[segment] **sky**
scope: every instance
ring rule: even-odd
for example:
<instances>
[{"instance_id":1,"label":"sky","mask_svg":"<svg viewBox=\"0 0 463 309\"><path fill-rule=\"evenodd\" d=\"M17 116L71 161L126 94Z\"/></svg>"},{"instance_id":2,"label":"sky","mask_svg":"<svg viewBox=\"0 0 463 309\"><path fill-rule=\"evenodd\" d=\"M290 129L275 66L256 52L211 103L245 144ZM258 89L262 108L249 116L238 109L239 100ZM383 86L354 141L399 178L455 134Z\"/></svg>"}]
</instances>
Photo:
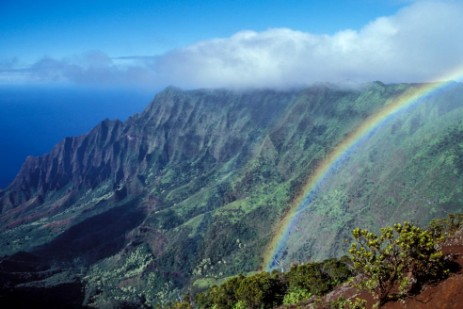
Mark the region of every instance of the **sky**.
<instances>
[{"instance_id":1,"label":"sky","mask_svg":"<svg viewBox=\"0 0 463 309\"><path fill-rule=\"evenodd\" d=\"M449 72L463 66L463 1L447 0L436 1L418 0L328 0L320 1L298 0L189 0L161 0L151 1L133 0L53 1L0 0L0 84L79 85L156 89L171 85L183 88L248 87L290 87L322 82L366 82L376 80L387 82L423 82L439 80Z\"/></svg>"}]
</instances>

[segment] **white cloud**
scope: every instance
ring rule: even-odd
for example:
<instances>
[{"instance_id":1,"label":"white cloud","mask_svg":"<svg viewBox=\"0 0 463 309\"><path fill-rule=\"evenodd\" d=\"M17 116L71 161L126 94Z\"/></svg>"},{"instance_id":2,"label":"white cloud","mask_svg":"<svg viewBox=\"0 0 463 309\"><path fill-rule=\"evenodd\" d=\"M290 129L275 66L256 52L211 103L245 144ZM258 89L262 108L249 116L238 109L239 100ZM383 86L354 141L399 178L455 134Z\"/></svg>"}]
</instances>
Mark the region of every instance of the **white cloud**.
<instances>
[{"instance_id":1,"label":"white cloud","mask_svg":"<svg viewBox=\"0 0 463 309\"><path fill-rule=\"evenodd\" d=\"M463 66L463 4L454 2L417 2L399 12L395 16L378 18L358 31L350 30L341 31L333 35L316 35L288 29L273 29L260 33L249 31L238 33L230 38L206 41L166 54L158 59L155 68L159 78L165 83L178 83L189 87L254 86L282 87L292 85L329 81L333 82L349 80L356 81L380 80L386 82L416 82L433 80L456 68Z\"/></svg>"},{"instance_id":2,"label":"white cloud","mask_svg":"<svg viewBox=\"0 0 463 309\"><path fill-rule=\"evenodd\" d=\"M28 72L32 78L46 80L66 80L78 83L142 85L152 87L171 85L189 88L204 87L283 87L309 84L316 82L365 81L380 80L384 82L421 82L434 80L463 65L463 3L454 1L418 1L403 9L393 16L378 18L359 30L347 29L331 35L317 35L284 28L272 29L262 32L244 31L227 38L208 40L155 57L129 57L114 59L100 52L95 52L63 60L45 58L33 65Z\"/></svg>"}]
</instances>

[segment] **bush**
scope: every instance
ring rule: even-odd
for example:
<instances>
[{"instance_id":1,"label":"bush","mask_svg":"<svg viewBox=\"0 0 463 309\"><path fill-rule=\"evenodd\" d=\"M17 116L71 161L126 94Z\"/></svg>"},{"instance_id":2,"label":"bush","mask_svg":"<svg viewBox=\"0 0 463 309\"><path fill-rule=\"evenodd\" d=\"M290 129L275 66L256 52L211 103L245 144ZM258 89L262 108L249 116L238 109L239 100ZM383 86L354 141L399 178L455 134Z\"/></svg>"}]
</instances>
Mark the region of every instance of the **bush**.
<instances>
[{"instance_id":1,"label":"bush","mask_svg":"<svg viewBox=\"0 0 463 309\"><path fill-rule=\"evenodd\" d=\"M355 228L352 233L355 239L349 251L355 269L365 277L360 286L372 292L378 299L380 305L384 304L390 297L395 288L399 292L399 296L413 292L414 288L428 280L441 276L444 272L443 253L437 250L436 241L431 232L406 222L402 224L396 224L392 227L382 228L379 237L365 229Z\"/></svg>"},{"instance_id":2,"label":"bush","mask_svg":"<svg viewBox=\"0 0 463 309\"><path fill-rule=\"evenodd\" d=\"M276 274L271 274L263 272L246 278L242 280L236 292L237 298L245 304L247 308L273 308L278 305L282 304L283 298L287 290L286 284L279 279Z\"/></svg>"},{"instance_id":3,"label":"bush","mask_svg":"<svg viewBox=\"0 0 463 309\"><path fill-rule=\"evenodd\" d=\"M224 308L233 308L238 301L236 293L237 287L241 285L239 284L246 278L240 274L239 276L232 278L228 280L224 283L218 286L214 286L207 291L200 293L196 296L196 301L199 308L215 308L219 309Z\"/></svg>"},{"instance_id":4,"label":"bush","mask_svg":"<svg viewBox=\"0 0 463 309\"><path fill-rule=\"evenodd\" d=\"M298 290L291 291L286 294L285 295L283 299L283 304L288 305L298 304L299 303L310 298L312 295L311 293L304 289L296 289Z\"/></svg>"},{"instance_id":5,"label":"bush","mask_svg":"<svg viewBox=\"0 0 463 309\"><path fill-rule=\"evenodd\" d=\"M429 226L429 230L435 240L441 241L445 239L446 237L451 236L456 232L463 227L463 214L449 214L447 218L443 218L437 219L432 220Z\"/></svg>"},{"instance_id":6,"label":"bush","mask_svg":"<svg viewBox=\"0 0 463 309\"><path fill-rule=\"evenodd\" d=\"M330 259L319 263L309 263L297 265L293 265L290 270L286 275L288 282L290 291L297 290L305 290L314 295L321 295L331 290L335 286L351 277L352 273L347 265L345 260Z\"/></svg>"},{"instance_id":7,"label":"bush","mask_svg":"<svg viewBox=\"0 0 463 309\"><path fill-rule=\"evenodd\" d=\"M230 279L218 286L214 286L208 290L197 294L195 298L195 307L220 309L225 308L273 308L282 304L296 304L311 297L313 295L321 295L329 291L336 285L351 277L352 273L347 264L346 257L340 260L334 259L330 259L320 263L310 263L298 265L293 265L288 273L280 273L274 270L272 273L264 272L259 273L246 277L241 275Z\"/></svg>"},{"instance_id":8,"label":"bush","mask_svg":"<svg viewBox=\"0 0 463 309\"><path fill-rule=\"evenodd\" d=\"M305 290L315 295L320 295L330 290L331 286L330 278L327 274L323 272L319 264L317 263L307 263L309 264L296 265L292 266L290 270L287 275L288 282L292 290L298 289L299 290Z\"/></svg>"}]
</instances>

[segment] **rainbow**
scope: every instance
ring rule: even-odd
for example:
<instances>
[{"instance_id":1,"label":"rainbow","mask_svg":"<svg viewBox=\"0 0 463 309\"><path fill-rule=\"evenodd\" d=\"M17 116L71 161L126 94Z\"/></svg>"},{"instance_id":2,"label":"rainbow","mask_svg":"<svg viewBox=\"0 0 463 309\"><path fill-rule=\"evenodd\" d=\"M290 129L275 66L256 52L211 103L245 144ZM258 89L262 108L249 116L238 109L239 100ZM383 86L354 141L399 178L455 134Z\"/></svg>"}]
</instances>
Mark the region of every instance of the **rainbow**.
<instances>
[{"instance_id":1,"label":"rainbow","mask_svg":"<svg viewBox=\"0 0 463 309\"><path fill-rule=\"evenodd\" d=\"M319 164L308 178L300 193L292 202L288 212L280 222L268 247L265 253L262 268L268 271L272 270L277 265L283 254L290 232L295 224L300 213L310 205L314 198L322 183L331 173L336 168L345 160L356 146L373 134L375 130L385 123L389 119L413 106L418 104L424 100L420 100L427 96L451 83L450 81L459 81L463 76L463 67L445 76L438 82L429 83L414 87L404 93L400 96L389 102L378 112L370 116L358 127L353 131L327 155L325 159Z\"/></svg>"}]
</instances>

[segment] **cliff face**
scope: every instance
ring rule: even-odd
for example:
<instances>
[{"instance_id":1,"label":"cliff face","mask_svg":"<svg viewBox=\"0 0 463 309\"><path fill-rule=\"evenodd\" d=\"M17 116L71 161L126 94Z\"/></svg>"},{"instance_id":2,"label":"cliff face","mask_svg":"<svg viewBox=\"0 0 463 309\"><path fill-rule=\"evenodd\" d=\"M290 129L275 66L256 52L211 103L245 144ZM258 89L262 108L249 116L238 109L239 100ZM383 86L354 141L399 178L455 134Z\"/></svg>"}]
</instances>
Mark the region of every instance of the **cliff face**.
<instances>
[{"instance_id":1,"label":"cliff face","mask_svg":"<svg viewBox=\"0 0 463 309\"><path fill-rule=\"evenodd\" d=\"M106 184L105 194L124 189L127 195L138 194L154 181L154 177L167 166L192 162L200 162L211 166L225 163L233 159L238 166L251 157L254 145L281 114L286 102L290 101L295 94L264 92L255 100L256 94L242 94L222 91L212 92L199 92L187 94L170 88L158 96L155 102L142 113L131 118L126 122L105 120L86 135L67 138L54 147L50 153L41 157L28 157L17 176L1 197L0 202L3 222L8 226L8 219L14 217L15 211L22 216L30 210L35 211L41 205L58 200L67 207L83 192L96 189ZM53 211L59 212L59 207Z\"/></svg>"},{"instance_id":2,"label":"cliff face","mask_svg":"<svg viewBox=\"0 0 463 309\"><path fill-rule=\"evenodd\" d=\"M413 86L373 83L360 89L345 89L323 86L287 91L258 90L254 91L202 90L184 92L170 87L159 94L145 111L130 118L125 122L105 120L86 135L65 139L48 154L41 157L29 157L10 186L0 194L0 254L11 254L23 250L65 263L85 265L86 303L99 306L109 299L125 299L138 302L138 295L144 295L146 303L151 305L187 286L201 286L237 273L255 270L261 265L263 253L279 222L310 173L342 139L365 119L394 98ZM289 247L285 258L294 260L342 254L343 248L335 237L352 225L366 221L362 213L390 207L387 200L375 205L374 191L362 181L363 173L348 183L357 183L356 187L346 186L335 194L328 194L323 208L319 202L302 224L308 228L305 238L298 238L295 246ZM392 175L385 173L377 177L385 188ZM453 103L444 108L455 112L460 101L450 97ZM442 214L437 211L421 217L423 221ZM411 195L400 201L404 205L415 198ZM459 209L454 203L443 210ZM383 168L391 163L387 160L377 166ZM382 144L382 149L393 148L392 144ZM397 221L397 216L390 216L391 223ZM406 143L408 135L404 134L400 138ZM406 124L398 132L409 130ZM423 120L415 129L426 125ZM353 200L363 203L355 207ZM367 152L363 156L374 157Z\"/></svg>"},{"instance_id":3,"label":"cliff face","mask_svg":"<svg viewBox=\"0 0 463 309\"><path fill-rule=\"evenodd\" d=\"M50 153L42 157L28 157L14 181L10 186L7 195L2 198L3 206L15 207L28 202L31 198L38 197L42 199L47 193L60 190L67 186L78 187L93 187L108 178L111 173L111 169L121 164L117 153L111 149L120 139L122 123L118 122L104 121L87 135L74 138L67 138L54 147ZM10 209L4 207L4 211Z\"/></svg>"}]
</instances>

